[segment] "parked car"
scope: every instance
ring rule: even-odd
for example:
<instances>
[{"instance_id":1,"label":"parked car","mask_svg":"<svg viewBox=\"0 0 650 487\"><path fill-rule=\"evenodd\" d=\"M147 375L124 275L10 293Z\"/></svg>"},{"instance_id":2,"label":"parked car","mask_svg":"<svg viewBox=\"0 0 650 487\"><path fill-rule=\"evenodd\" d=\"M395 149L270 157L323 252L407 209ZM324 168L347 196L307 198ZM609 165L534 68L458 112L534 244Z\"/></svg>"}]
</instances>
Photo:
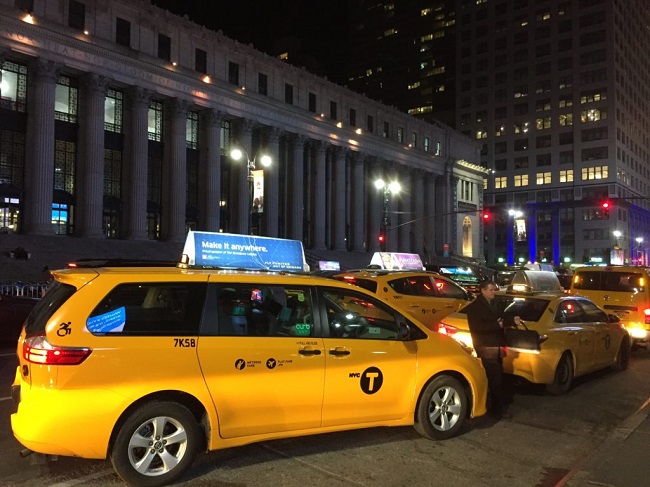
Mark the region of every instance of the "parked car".
<instances>
[{"instance_id":1,"label":"parked car","mask_svg":"<svg viewBox=\"0 0 650 487\"><path fill-rule=\"evenodd\" d=\"M38 301L38 298L23 297L13 296L0 294L0 346L5 347L16 347L23 323Z\"/></svg>"},{"instance_id":2,"label":"parked car","mask_svg":"<svg viewBox=\"0 0 650 487\"><path fill-rule=\"evenodd\" d=\"M308 274L301 242L250 236L191 231L178 267L103 266L101 262L53 271L54 283L27 319L18 343L19 363L12 389L15 411L10 420L14 436L25 447L38 453L96 459L110 458L117 473L130 485L157 487L177 480L191 465L200 450L217 450L267 440L369 427L411 425L426 438L441 440L457 435L467 418L486 414L487 380L480 362L455 341L430 330L410 315L405 307L354 285Z\"/></svg>"},{"instance_id":3,"label":"parked car","mask_svg":"<svg viewBox=\"0 0 650 487\"><path fill-rule=\"evenodd\" d=\"M620 370L627 369L631 351L631 340L628 332L617 317L606 313L587 298L569 295L555 291L533 292L524 285L513 284L506 292L497 292L495 299L497 306L504 314L506 323L512 323L514 316L519 316L529 331L535 332L540 339L527 349L509 346L503 362L504 372L522 377L533 383L546 384L547 391L553 394L562 394L570 389L575 377L608 367ZM461 310L442 319L439 331L453 337L467 346L473 347L466 313ZM538 275L543 272L553 275L550 271L525 271Z\"/></svg>"},{"instance_id":4,"label":"parked car","mask_svg":"<svg viewBox=\"0 0 650 487\"><path fill-rule=\"evenodd\" d=\"M625 266L590 267L586 266L576 269L569 292L573 295L585 296L593 301L607 312L618 316L631 335L634 346L646 346L650 338L650 269L646 267Z\"/></svg>"}]
</instances>

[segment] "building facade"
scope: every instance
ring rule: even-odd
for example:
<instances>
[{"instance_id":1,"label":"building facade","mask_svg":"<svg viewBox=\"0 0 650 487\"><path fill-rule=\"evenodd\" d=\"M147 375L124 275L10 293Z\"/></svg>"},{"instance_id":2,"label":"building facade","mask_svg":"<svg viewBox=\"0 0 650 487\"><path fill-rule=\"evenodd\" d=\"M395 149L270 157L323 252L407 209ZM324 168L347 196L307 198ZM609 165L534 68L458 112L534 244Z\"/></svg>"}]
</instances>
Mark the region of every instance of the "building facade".
<instances>
[{"instance_id":1,"label":"building facade","mask_svg":"<svg viewBox=\"0 0 650 487\"><path fill-rule=\"evenodd\" d=\"M356 0L355 35L368 41L375 36L381 45L401 45L402 58L389 53L382 57L366 58L357 51L349 85L377 99L388 99L382 95L384 79L391 88L389 96L402 101L398 108L422 118L448 108L432 96L444 85L444 94L455 101L455 128L481 144L481 164L491 172L485 179L484 205L494 217L485 226L485 256L488 264L545 261L557 264L596 262L648 263L647 245L650 241L650 112L648 90L650 83L650 3L640 0L424 0L386 3L369 0ZM435 45L447 46L452 39L454 58L435 56ZM409 76L400 83L389 83L400 72ZM354 43L361 48L366 44L360 38Z\"/></svg>"},{"instance_id":2,"label":"building facade","mask_svg":"<svg viewBox=\"0 0 650 487\"><path fill-rule=\"evenodd\" d=\"M154 6L147 1L0 0L0 59L2 66L0 121L0 226L4 232L111 239L182 241L189 229L261 235L302 240L307 250L325 258L330 251L372 252L379 249L378 237L383 217L388 216L387 250L435 255L448 248L454 254L476 259L482 257L482 183L485 171L478 163L480 145L446 126L424 122L383 105ZM385 194L372 183L378 179L398 181L403 189L382 205ZM244 161L234 161L229 150L242 148ZM271 166L262 167L262 154L271 156Z\"/></svg>"}]
</instances>

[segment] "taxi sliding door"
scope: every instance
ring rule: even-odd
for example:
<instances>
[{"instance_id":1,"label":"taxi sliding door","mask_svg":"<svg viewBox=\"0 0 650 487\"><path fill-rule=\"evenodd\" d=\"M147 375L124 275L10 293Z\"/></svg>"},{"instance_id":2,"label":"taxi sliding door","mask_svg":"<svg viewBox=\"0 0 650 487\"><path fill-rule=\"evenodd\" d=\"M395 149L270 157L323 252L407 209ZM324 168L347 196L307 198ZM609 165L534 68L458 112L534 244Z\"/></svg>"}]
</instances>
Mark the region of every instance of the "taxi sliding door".
<instances>
[{"instance_id":1,"label":"taxi sliding door","mask_svg":"<svg viewBox=\"0 0 650 487\"><path fill-rule=\"evenodd\" d=\"M219 432L221 437L226 438L320 427L325 363L322 339L314 337L312 295L309 287L272 284L246 283L214 284L209 288L206 315L198 345L198 354L202 370L219 418Z\"/></svg>"},{"instance_id":2,"label":"taxi sliding door","mask_svg":"<svg viewBox=\"0 0 650 487\"><path fill-rule=\"evenodd\" d=\"M325 305L321 315L326 362L325 387L323 405L323 427L329 426L401 419L410 413L414 399L414 388L417 360L417 342L398 341L398 326L395 312L382 303L352 290L328 289L322 291L319 301Z\"/></svg>"},{"instance_id":3,"label":"taxi sliding door","mask_svg":"<svg viewBox=\"0 0 650 487\"><path fill-rule=\"evenodd\" d=\"M558 307L557 317L556 321L560 324L555 330L561 331L561 339L560 346L565 350L571 350L576 358L575 375L580 375L584 373L592 367L596 335L596 331L598 327L596 323L591 323L588 317L576 300L564 300Z\"/></svg>"}]
</instances>

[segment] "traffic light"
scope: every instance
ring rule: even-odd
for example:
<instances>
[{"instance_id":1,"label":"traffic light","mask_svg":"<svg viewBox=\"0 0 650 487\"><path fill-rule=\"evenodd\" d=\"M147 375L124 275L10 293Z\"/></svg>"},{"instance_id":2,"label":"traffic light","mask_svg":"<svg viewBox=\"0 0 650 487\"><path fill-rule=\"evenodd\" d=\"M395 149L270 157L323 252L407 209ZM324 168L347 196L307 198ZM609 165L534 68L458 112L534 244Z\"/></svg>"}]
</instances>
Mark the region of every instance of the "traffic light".
<instances>
[{"instance_id":1,"label":"traffic light","mask_svg":"<svg viewBox=\"0 0 650 487\"><path fill-rule=\"evenodd\" d=\"M385 233L381 232L378 237L380 248L381 251L385 251L386 249L386 238Z\"/></svg>"},{"instance_id":2,"label":"traffic light","mask_svg":"<svg viewBox=\"0 0 650 487\"><path fill-rule=\"evenodd\" d=\"M611 204L608 200L605 200L601 205L601 207L603 211L603 216L606 218L610 217L609 216L609 211Z\"/></svg>"},{"instance_id":3,"label":"traffic light","mask_svg":"<svg viewBox=\"0 0 650 487\"><path fill-rule=\"evenodd\" d=\"M491 218L489 211L485 211L482 213L482 217L484 222L488 222Z\"/></svg>"}]
</instances>

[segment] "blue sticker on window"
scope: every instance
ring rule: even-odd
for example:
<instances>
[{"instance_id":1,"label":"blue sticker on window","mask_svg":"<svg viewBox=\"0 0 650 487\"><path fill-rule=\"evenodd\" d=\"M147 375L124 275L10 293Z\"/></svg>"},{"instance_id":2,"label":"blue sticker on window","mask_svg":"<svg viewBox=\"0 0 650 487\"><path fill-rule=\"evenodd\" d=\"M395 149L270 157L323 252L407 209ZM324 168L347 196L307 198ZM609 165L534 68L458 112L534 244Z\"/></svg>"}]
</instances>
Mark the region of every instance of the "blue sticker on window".
<instances>
[{"instance_id":1,"label":"blue sticker on window","mask_svg":"<svg viewBox=\"0 0 650 487\"><path fill-rule=\"evenodd\" d=\"M99 333L122 332L125 324L126 318L125 307L121 307L117 309L88 319L86 325L89 331L95 333Z\"/></svg>"}]
</instances>

